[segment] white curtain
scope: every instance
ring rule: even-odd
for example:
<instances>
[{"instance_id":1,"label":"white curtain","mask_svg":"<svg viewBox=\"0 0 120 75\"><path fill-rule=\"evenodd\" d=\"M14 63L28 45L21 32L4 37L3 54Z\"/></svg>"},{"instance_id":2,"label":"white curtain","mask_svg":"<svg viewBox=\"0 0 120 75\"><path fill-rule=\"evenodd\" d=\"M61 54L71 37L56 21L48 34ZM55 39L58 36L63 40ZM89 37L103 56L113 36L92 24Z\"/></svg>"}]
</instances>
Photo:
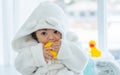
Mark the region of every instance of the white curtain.
<instances>
[{"instance_id":1,"label":"white curtain","mask_svg":"<svg viewBox=\"0 0 120 75\"><path fill-rule=\"evenodd\" d=\"M16 56L16 52L12 49L11 44L11 42L15 34L23 22L24 20L25 15L24 17L23 13L24 15L27 10L26 7L24 8L25 5L28 6L30 2L30 0L29 1L27 0L25 0L29 3L26 3L26 5L24 0L0 0L0 35L1 33L0 40L0 65L8 66L9 65L13 65L14 63L15 58Z\"/></svg>"},{"instance_id":2,"label":"white curtain","mask_svg":"<svg viewBox=\"0 0 120 75\"><path fill-rule=\"evenodd\" d=\"M14 7L13 9L14 4L13 0L0 0L0 35L1 33L0 40L0 65L12 65L14 57L14 53L11 47L11 41L14 34L14 26L13 22L14 16L14 10L13 12Z\"/></svg>"}]
</instances>

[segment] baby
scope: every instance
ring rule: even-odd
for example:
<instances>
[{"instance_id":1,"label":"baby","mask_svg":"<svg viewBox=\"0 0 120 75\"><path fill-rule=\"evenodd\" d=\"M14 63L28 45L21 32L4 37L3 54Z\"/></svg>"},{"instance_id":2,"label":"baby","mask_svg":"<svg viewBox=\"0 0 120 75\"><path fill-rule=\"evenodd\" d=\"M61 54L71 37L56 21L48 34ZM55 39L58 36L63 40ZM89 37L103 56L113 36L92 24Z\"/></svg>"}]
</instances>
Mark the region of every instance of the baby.
<instances>
[{"instance_id":1,"label":"baby","mask_svg":"<svg viewBox=\"0 0 120 75\"><path fill-rule=\"evenodd\" d=\"M62 35L59 31L52 29L39 29L41 30L37 30L37 31L32 33L32 37L37 41L39 42L37 43L42 43L44 45L48 43L48 42L52 42L50 43L54 42L53 43L51 47L43 47L43 54L46 62L48 63L49 60L54 60L53 55L48 51L50 50L54 50L57 54L59 51L59 47L60 49Z\"/></svg>"},{"instance_id":2,"label":"baby","mask_svg":"<svg viewBox=\"0 0 120 75\"><path fill-rule=\"evenodd\" d=\"M49 2L43 2L39 4L28 18L23 25L19 30L13 40L13 41L12 45L14 50L18 52L18 56L16 57L15 64L16 69L23 75L82 75L82 73L85 67L87 62L87 58L86 56L80 48L78 44L78 39L76 39L76 35L74 35L70 32L67 30L67 26L66 19L65 15L62 9L57 5L53 3ZM48 51L51 50L52 50L57 53L56 59L55 60L53 54ZM48 42L52 42L52 45L49 47L45 47L45 46Z\"/></svg>"}]
</instances>

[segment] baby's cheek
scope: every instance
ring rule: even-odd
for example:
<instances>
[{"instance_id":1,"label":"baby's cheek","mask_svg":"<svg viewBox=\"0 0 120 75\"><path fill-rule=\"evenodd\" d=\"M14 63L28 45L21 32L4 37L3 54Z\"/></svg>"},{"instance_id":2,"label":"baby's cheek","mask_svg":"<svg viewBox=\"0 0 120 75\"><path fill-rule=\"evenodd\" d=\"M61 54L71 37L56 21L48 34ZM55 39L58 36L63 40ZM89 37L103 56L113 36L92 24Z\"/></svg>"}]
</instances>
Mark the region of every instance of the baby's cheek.
<instances>
[{"instance_id":1,"label":"baby's cheek","mask_svg":"<svg viewBox=\"0 0 120 75\"><path fill-rule=\"evenodd\" d=\"M48 42L46 38L44 38L43 40L42 38L42 43L47 43Z\"/></svg>"},{"instance_id":2,"label":"baby's cheek","mask_svg":"<svg viewBox=\"0 0 120 75\"><path fill-rule=\"evenodd\" d=\"M38 37L38 41L42 43L45 43L47 41L46 38L41 38L43 37L39 38Z\"/></svg>"},{"instance_id":3,"label":"baby's cheek","mask_svg":"<svg viewBox=\"0 0 120 75\"><path fill-rule=\"evenodd\" d=\"M57 40L63 39L62 38L61 36L57 36L56 39Z\"/></svg>"}]
</instances>

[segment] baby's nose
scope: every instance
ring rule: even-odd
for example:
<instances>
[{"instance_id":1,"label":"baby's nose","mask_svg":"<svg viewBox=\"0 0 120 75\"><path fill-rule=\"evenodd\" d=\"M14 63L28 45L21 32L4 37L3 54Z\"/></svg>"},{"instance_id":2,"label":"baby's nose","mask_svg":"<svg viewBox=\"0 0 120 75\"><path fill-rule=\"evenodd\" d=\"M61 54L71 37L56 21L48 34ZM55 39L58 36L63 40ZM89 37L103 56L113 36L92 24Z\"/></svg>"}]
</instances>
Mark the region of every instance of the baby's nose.
<instances>
[{"instance_id":1,"label":"baby's nose","mask_svg":"<svg viewBox=\"0 0 120 75\"><path fill-rule=\"evenodd\" d=\"M54 41L55 39L54 35L50 34L48 39L50 40L48 41Z\"/></svg>"}]
</instances>

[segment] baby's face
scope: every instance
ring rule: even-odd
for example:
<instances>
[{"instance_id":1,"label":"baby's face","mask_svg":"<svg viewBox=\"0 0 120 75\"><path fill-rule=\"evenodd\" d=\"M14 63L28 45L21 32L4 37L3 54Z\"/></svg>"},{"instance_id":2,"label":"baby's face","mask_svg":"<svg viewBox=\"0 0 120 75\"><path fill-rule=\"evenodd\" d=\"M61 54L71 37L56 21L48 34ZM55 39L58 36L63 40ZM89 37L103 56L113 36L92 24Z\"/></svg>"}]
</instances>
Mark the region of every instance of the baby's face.
<instances>
[{"instance_id":1,"label":"baby's face","mask_svg":"<svg viewBox=\"0 0 120 75\"><path fill-rule=\"evenodd\" d=\"M61 33L59 31L52 29L43 29L36 31L36 36L39 42L44 43L48 42L52 42L59 41L62 37Z\"/></svg>"}]
</instances>

